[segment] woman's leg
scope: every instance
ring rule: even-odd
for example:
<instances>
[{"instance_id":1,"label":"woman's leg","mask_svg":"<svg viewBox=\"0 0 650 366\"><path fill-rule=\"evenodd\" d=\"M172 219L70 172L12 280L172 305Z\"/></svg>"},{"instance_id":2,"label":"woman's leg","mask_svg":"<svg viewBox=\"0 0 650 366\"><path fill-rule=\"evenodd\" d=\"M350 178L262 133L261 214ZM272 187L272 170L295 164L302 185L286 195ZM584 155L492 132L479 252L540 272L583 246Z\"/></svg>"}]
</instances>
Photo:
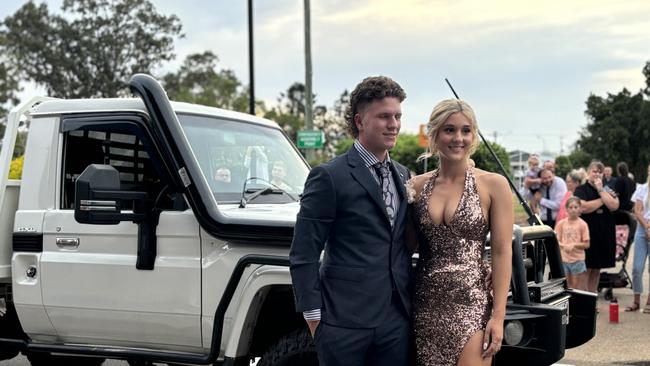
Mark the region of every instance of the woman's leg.
<instances>
[{"instance_id":1,"label":"woman's leg","mask_svg":"<svg viewBox=\"0 0 650 366\"><path fill-rule=\"evenodd\" d=\"M576 281L577 280L575 275L569 274L567 274L566 277L569 288L574 289L578 289Z\"/></svg>"},{"instance_id":2,"label":"woman's leg","mask_svg":"<svg viewBox=\"0 0 650 366\"><path fill-rule=\"evenodd\" d=\"M633 292L640 295L643 291L643 284L642 279L643 275L643 271L648 253L648 247L646 237L644 232L637 230L635 234L634 241L633 277L632 281L633 283Z\"/></svg>"},{"instance_id":3,"label":"woman's leg","mask_svg":"<svg viewBox=\"0 0 650 366\"><path fill-rule=\"evenodd\" d=\"M587 277L588 275L587 284L587 291L593 292L594 293L598 293L598 285L600 277L600 268L588 268L587 271Z\"/></svg>"},{"instance_id":4,"label":"woman's leg","mask_svg":"<svg viewBox=\"0 0 650 366\"><path fill-rule=\"evenodd\" d=\"M484 331L479 331L472 336L463 349L457 365L460 366L491 366L492 357L488 358L482 358L483 348L482 342Z\"/></svg>"},{"instance_id":5,"label":"woman's leg","mask_svg":"<svg viewBox=\"0 0 650 366\"><path fill-rule=\"evenodd\" d=\"M579 290L587 291L587 286L588 278L587 271L574 275L576 286L575 288Z\"/></svg>"}]
</instances>

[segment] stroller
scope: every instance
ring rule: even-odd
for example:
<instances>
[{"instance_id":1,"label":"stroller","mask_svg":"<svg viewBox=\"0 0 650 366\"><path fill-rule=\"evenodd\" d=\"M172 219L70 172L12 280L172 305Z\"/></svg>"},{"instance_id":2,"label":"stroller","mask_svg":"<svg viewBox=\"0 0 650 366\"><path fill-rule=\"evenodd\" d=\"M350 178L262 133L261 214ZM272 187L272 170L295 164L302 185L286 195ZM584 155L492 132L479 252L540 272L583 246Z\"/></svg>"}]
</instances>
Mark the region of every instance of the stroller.
<instances>
[{"instance_id":1,"label":"stroller","mask_svg":"<svg viewBox=\"0 0 650 366\"><path fill-rule=\"evenodd\" d=\"M633 214L623 211L618 211L614 213L616 220L616 262L622 262L621 270L616 273L601 272L598 287L598 291L605 290L604 295L605 300L609 301L613 299L613 288L624 288L628 286L632 287L632 280L626 268L629 253L632 245L637 224L637 222Z\"/></svg>"}]
</instances>

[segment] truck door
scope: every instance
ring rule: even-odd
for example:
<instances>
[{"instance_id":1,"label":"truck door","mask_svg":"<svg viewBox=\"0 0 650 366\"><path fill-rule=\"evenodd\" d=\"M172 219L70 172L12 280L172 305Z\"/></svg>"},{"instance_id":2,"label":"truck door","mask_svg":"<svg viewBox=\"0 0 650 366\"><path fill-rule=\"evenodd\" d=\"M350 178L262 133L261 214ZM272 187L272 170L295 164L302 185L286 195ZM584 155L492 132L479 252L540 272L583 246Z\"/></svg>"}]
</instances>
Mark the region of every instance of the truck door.
<instances>
[{"instance_id":1,"label":"truck door","mask_svg":"<svg viewBox=\"0 0 650 366\"><path fill-rule=\"evenodd\" d=\"M183 196L170 190L156 165L156 150L142 122L145 117L103 115L96 118L90 117L64 119L62 123L62 141L58 206L45 215L43 226L43 253L40 262L44 307L61 341L78 343L153 348L164 344L166 349L194 351L201 348L201 271L199 226L191 210L187 209ZM119 171L121 190L146 191L148 197L162 210L156 232L157 240L157 252L153 269L142 270L136 269L138 242L138 225L128 221L113 225L79 224L74 217L74 182L87 166L93 164L109 164ZM123 213L130 207L122 207Z\"/></svg>"}]
</instances>

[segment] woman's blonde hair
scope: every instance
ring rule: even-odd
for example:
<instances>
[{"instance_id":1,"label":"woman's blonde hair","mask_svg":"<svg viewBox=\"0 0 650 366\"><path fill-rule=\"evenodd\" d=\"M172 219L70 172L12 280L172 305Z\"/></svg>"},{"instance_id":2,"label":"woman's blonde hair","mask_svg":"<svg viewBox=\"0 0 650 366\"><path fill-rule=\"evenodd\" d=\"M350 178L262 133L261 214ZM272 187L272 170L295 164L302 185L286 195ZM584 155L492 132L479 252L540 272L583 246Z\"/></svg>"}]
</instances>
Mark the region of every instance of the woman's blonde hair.
<instances>
[{"instance_id":1,"label":"woman's blonde hair","mask_svg":"<svg viewBox=\"0 0 650 366\"><path fill-rule=\"evenodd\" d=\"M583 168L579 168L581 169L574 169L570 171L567 175L567 177L575 182L579 185L583 184L585 183L587 174Z\"/></svg>"},{"instance_id":2,"label":"woman's blonde hair","mask_svg":"<svg viewBox=\"0 0 650 366\"><path fill-rule=\"evenodd\" d=\"M470 122L473 136L473 140L469 150L470 157L476 150L480 142L478 132L478 126L474 111L468 103L463 100L452 99L448 99L440 102L434 107L429 119L427 126L428 131L427 135L429 142L429 151L421 155L418 160L431 157L438 154L439 150L435 143L436 138L440 128L452 114L459 113L463 114Z\"/></svg>"}]
</instances>

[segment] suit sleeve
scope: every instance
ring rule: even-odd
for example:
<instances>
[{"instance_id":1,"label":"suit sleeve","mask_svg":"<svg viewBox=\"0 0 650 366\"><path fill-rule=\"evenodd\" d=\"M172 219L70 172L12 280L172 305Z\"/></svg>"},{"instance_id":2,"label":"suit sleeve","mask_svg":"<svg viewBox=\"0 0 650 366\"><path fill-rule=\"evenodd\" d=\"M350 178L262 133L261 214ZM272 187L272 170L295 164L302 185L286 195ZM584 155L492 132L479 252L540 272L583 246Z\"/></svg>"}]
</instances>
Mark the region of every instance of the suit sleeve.
<instances>
[{"instance_id":1,"label":"suit sleeve","mask_svg":"<svg viewBox=\"0 0 650 366\"><path fill-rule=\"evenodd\" d=\"M301 207L297 217L290 253L290 268L295 298L296 310L300 312L322 308L322 303L319 274L319 262L321 253L329 236L330 229L335 219L336 209L336 194L331 176L325 168L315 167L311 171L307 179L301 202Z\"/></svg>"}]
</instances>

